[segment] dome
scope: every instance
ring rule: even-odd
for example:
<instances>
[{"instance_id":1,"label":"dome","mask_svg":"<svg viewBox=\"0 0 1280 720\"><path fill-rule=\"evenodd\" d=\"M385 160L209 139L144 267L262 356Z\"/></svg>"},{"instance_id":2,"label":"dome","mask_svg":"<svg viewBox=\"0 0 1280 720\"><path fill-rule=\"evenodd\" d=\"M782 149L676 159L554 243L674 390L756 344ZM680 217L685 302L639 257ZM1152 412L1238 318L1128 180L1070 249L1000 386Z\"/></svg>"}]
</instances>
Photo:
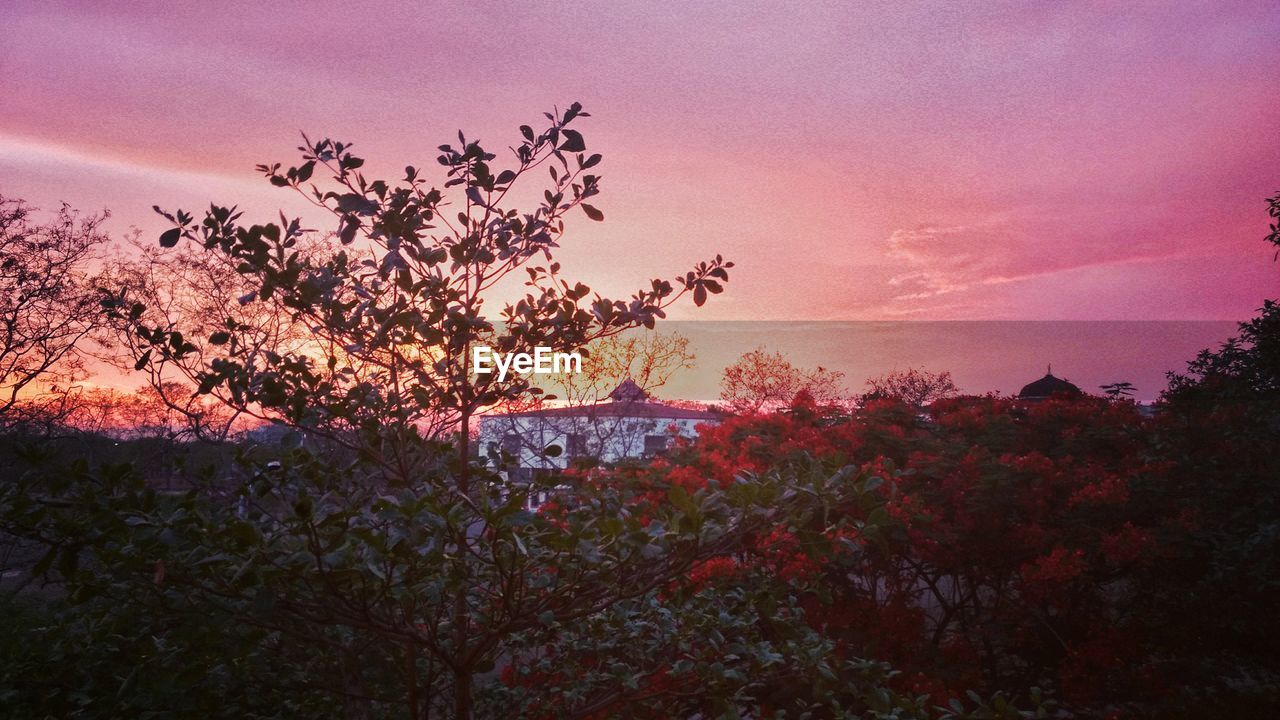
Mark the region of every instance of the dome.
<instances>
[{"instance_id":1,"label":"dome","mask_svg":"<svg viewBox=\"0 0 1280 720\"><path fill-rule=\"evenodd\" d=\"M1024 386L1018 394L1018 398L1024 400L1041 400L1046 399L1056 394L1063 394L1076 396L1085 394L1077 386L1067 380L1056 377L1050 371L1042 378Z\"/></svg>"},{"instance_id":2,"label":"dome","mask_svg":"<svg viewBox=\"0 0 1280 720\"><path fill-rule=\"evenodd\" d=\"M648 400L649 395L630 378L628 377L616 388L607 397L616 402L636 402Z\"/></svg>"}]
</instances>

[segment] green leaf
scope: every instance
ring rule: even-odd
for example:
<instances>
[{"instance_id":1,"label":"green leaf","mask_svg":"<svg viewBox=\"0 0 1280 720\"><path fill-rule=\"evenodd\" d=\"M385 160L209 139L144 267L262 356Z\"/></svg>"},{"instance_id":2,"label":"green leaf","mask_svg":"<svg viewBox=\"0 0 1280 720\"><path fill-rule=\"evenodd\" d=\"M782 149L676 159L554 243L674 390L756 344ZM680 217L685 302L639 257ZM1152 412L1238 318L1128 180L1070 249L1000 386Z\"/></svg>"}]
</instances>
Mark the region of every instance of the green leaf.
<instances>
[{"instance_id":1,"label":"green leaf","mask_svg":"<svg viewBox=\"0 0 1280 720\"><path fill-rule=\"evenodd\" d=\"M674 507L688 515L696 514L696 507L689 493L684 487L677 485L672 485L668 491L668 498Z\"/></svg>"}]
</instances>

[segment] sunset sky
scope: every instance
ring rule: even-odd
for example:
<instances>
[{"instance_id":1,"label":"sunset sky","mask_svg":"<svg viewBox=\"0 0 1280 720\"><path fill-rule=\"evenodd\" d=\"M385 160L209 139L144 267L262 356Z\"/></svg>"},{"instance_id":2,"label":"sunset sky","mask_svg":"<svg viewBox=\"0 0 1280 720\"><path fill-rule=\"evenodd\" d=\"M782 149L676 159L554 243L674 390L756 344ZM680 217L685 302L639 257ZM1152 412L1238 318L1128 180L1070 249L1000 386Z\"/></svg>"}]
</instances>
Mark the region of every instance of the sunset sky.
<instances>
[{"instance_id":1,"label":"sunset sky","mask_svg":"<svg viewBox=\"0 0 1280 720\"><path fill-rule=\"evenodd\" d=\"M294 160L299 131L356 142L370 175L398 176L405 164L434 167L435 147L461 128L500 149L515 141L520 123L536 124L543 111L579 100L593 116L580 125L591 150L603 153L602 225L580 218L570 230L562 259L568 273L612 294L719 252L738 263L726 294L699 311L683 308L676 317L727 319L1244 319L1278 288L1280 272L1266 243L1265 198L1280 190L1280 7L1276 2L1132 3L702 3L343 3L0 2L0 193L52 210L63 200L82 210L111 209L113 231L163 229L151 205L200 209L211 201L239 204L265 220L304 208L252 172L255 163Z\"/></svg>"}]
</instances>

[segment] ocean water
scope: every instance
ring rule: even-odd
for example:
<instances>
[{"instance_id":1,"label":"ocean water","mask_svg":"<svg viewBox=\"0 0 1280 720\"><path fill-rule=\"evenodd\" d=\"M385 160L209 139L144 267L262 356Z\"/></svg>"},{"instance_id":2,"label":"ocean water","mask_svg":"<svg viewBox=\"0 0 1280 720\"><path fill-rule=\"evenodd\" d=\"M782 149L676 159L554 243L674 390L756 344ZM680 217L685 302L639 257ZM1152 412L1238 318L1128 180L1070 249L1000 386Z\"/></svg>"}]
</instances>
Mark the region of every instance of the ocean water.
<instances>
[{"instance_id":1,"label":"ocean water","mask_svg":"<svg viewBox=\"0 0 1280 720\"><path fill-rule=\"evenodd\" d=\"M1136 387L1135 400L1152 402L1167 385L1166 372L1183 370L1201 349L1214 348L1236 333L1237 323L1225 321L1057 321L729 322L674 321L659 324L654 333L678 333L688 338L696 367L678 372L656 394L661 398L710 401L718 397L722 371L743 354L757 348L781 353L794 365L810 368L819 366L844 373L850 391L863 392L866 379L895 369L922 368L933 372L949 371L963 393L1017 393L1022 386L1045 375L1050 365L1054 375L1073 382L1086 392L1099 393L1099 385L1127 381Z\"/></svg>"}]
</instances>

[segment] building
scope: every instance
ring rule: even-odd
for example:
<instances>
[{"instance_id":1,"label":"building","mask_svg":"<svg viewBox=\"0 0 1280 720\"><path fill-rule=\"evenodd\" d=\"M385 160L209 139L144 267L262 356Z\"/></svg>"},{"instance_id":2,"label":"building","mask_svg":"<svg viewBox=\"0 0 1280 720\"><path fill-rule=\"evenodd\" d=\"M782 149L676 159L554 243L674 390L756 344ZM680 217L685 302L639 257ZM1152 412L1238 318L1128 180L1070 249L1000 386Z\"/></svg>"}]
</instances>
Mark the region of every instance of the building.
<instances>
[{"instance_id":1,"label":"building","mask_svg":"<svg viewBox=\"0 0 1280 720\"><path fill-rule=\"evenodd\" d=\"M642 459L664 453L676 437L695 438L700 424L718 424L720 416L711 411L677 406L654 400L631 379L625 379L603 402L579 406L546 408L530 411L486 416L481 420L478 449L514 485L553 487L553 478L573 464L611 464L628 459ZM536 507L545 497L531 497L531 505Z\"/></svg>"},{"instance_id":2,"label":"building","mask_svg":"<svg viewBox=\"0 0 1280 720\"><path fill-rule=\"evenodd\" d=\"M1075 397L1085 395L1079 387L1068 381L1053 375L1050 366L1047 371L1046 375L1042 378L1024 386L1018 394L1018 400L1029 402L1039 402L1056 395L1063 395Z\"/></svg>"}]
</instances>

